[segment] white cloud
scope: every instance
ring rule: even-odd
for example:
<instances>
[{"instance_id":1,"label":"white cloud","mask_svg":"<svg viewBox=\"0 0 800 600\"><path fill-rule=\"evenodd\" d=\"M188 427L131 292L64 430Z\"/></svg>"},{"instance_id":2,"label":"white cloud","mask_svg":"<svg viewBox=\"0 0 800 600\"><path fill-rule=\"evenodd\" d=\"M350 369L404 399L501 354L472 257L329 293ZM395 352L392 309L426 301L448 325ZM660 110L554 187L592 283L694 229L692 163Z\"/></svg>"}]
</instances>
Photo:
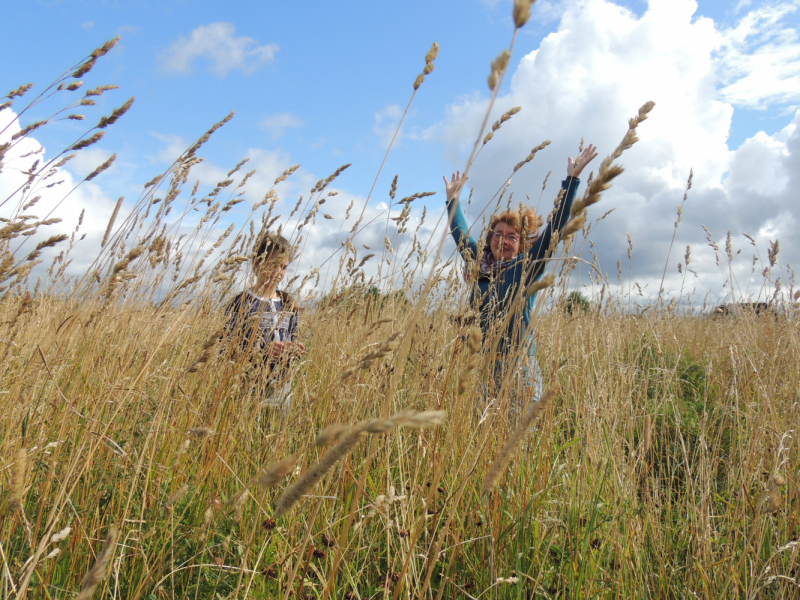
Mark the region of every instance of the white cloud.
<instances>
[{"instance_id":1,"label":"white cloud","mask_svg":"<svg viewBox=\"0 0 800 600\"><path fill-rule=\"evenodd\" d=\"M382 147L387 148L392 141L403 114L403 110L399 104L392 104L385 107L374 115L374 121L373 132L379 136ZM402 137L402 129L397 135L396 142Z\"/></svg>"},{"instance_id":2,"label":"white cloud","mask_svg":"<svg viewBox=\"0 0 800 600\"><path fill-rule=\"evenodd\" d=\"M736 106L752 108L764 108L769 104L796 102L800 99L800 40L797 29L785 25L782 21L789 15L798 11L798 5L785 3L760 8L747 13L735 27L722 31L719 58L721 76L727 84L721 91L722 97Z\"/></svg>"},{"instance_id":3,"label":"white cloud","mask_svg":"<svg viewBox=\"0 0 800 600\"><path fill-rule=\"evenodd\" d=\"M167 72L182 73L191 72L194 61L201 57L209 62L209 70L219 77L226 77L231 70L240 70L246 73L252 72L262 64L272 62L279 49L275 43L260 45L252 38L245 36L235 36L235 27L232 23L218 22L198 27L192 31L188 39L182 36L165 51L161 58L162 66Z\"/></svg>"},{"instance_id":4,"label":"white cloud","mask_svg":"<svg viewBox=\"0 0 800 600\"><path fill-rule=\"evenodd\" d=\"M290 113L280 113L264 117L259 123L260 127L271 133L273 140L277 139L283 135L285 129L302 127L304 123L301 119Z\"/></svg>"},{"instance_id":5,"label":"white cloud","mask_svg":"<svg viewBox=\"0 0 800 600\"><path fill-rule=\"evenodd\" d=\"M517 105L523 110L497 131L471 172L470 185L474 185L473 218L508 178L514 165L544 138L554 142L514 176L511 188L517 202L528 194L536 205L546 172L554 171L539 210L547 213L558 183L564 176L567 156L576 154L580 138L597 144L602 156L612 151L626 130L627 121L647 99L657 102L650 118L639 127L640 142L620 159L627 169L589 216L596 217L613 207L618 209L592 232L602 268L615 280L617 259L627 266L627 231L634 240L633 275L650 294L657 293L670 242L676 213L690 169L694 169L694 182L671 256L666 285L671 292L681 288L676 266L688 243L693 245L693 264L704 284L713 294L725 294L723 269L719 269L700 224L708 225L722 249L727 231L732 230L734 251L749 244L741 233L755 235L764 261L768 240L780 237L782 262L800 257L800 208L793 199L800 170L800 135L797 116L777 135L756 134L735 151L727 147L735 94L744 105L756 100L764 105L787 99L780 61L755 95L753 79L760 76L755 57L764 52L773 57L791 56L796 43L792 34L781 34L781 17L794 8L776 4L770 12L746 13L736 28L720 31L711 19L695 17L696 3L691 0L652 0L642 17L606 0L588 0L569 4L556 31L544 38L539 49L525 56L511 78L510 91L499 98L492 118ZM457 98L449 108L445 120L426 131L426 138L442 140L453 168L461 167L474 142L488 101L482 93ZM733 266L738 278L747 279L751 264L741 256Z\"/></svg>"}]
</instances>

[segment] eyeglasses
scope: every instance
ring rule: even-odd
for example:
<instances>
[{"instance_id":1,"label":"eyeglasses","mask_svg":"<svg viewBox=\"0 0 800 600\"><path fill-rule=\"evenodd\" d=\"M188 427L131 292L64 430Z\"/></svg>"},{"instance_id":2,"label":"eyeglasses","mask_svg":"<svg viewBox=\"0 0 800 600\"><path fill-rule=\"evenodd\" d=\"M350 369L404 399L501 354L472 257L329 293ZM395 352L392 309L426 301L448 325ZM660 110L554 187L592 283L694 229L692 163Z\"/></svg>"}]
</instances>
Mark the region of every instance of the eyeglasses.
<instances>
[{"instance_id":1,"label":"eyeglasses","mask_svg":"<svg viewBox=\"0 0 800 600\"><path fill-rule=\"evenodd\" d=\"M518 235L512 234L503 234L499 232L494 232L492 235L492 239L498 241L505 240L513 244L519 242L520 239Z\"/></svg>"}]
</instances>

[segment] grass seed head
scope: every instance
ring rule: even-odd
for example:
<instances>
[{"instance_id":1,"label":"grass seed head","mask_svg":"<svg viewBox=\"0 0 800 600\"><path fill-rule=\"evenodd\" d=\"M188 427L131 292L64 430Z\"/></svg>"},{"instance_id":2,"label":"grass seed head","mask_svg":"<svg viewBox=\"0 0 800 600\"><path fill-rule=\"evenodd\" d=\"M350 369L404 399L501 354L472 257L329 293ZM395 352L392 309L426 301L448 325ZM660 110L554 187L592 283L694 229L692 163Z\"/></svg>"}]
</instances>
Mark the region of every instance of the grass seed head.
<instances>
[{"instance_id":1,"label":"grass seed head","mask_svg":"<svg viewBox=\"0 0 800 600\"><path fill-rule=\"evenodd\" d=\"M83 578L80 590L75 600L89 600L96 588L103 580L106 576L107 572L107 568L115 548L118 535L117 527L112 524L109 528L105 542L93 565Z\"/></svg>"},{"instance_id":2,"label":"grass seed head","mask_svg":"<svg viewBox=\"0 0 800 600\"><path fill-rule=\"evenodd\" d=\"M8 504L8 508L10 512L14 513L22 510L22 500L24 492L27 461L27 453L25 448L20 448L17 452L15 456L11 477L11 484Z\"/></svg>"},{"instance_id":3,"label":"grass seed head","mask_svg":"<svg viewBox=\"0 0 800 600\"><path fill-rule=\"evenodd\" d=\"M289 475L292 471L296 462L296 456L290 455L271 465L258 479L258 484L263 487L275 487L285 477Z\"/></svg>"},{"instance_id":4,"label":"grass seed head","mask_svg":"<svg viewBox=\"0 0 800 600\"><path fill-rule=\"evenodd\" d=\"M59 532L52 535L50 542L53 544L58 543L64 540L68 537L72 530L72 528L68 526L63 529Z\"/></svg>"},{"instance_id":5,"label":"grass seed head","mask_svg":"<svg viewBox=\"0 0 800 600\"><path fill-rule=\"evenodd\" d=\"M553 285L555 281L555 274L551 273L546 275L539 280L534 282L528 286L526 293L528 298L532 296L536 293Z\"/></svg>"},{"instance_id":6,"label":"grass seed head","mask_svg":"<svg viewBox=\"0 0 800 600\"><path fill-rule=\"evenodd\" d=\"M316 437L315 444L319 447L323 447L335 442L343 434L350 431L351 427L346 425L338 424L333 424L323 429Z\"/></svg>"},{"instance_id":7,"label":"grass seed head","mask_svg":"<svg viewBox=\"0 0 800 600\"><path fill-rule=\"evenodd\" d=\"M187 433L192 436L198 437L200 439L204 439L207 437L215 435L216 433L214 430L208 427L197 427L197 428L188 429Z\"/></svg>"},{"instance_id":8,"label":"grass seed head","mask_svg":"<svg viewBox=\"0 0 800 600\"><path fill-rule=\"evenodd\" d=\"M531 6L535 0L515 0L512 14L514 22L516 28L520 28L524 26L530 17Z\"/></svg>"},{"instance_id":9,"label":"grass seed head","mask_svg":"<svg viewBox=\"0 0 800 600\"><path fill-rule=\"evenodd\" d=\"M410 411L403 411L389 418L398 427L404 427L418 429L435 426L442 424L447 415L447 411L443 410L435 411L425 411L419 412L408 410Z\"/></svg>"},{"instance_id":10,"label":"grass seed head","mask_svg":"<svg viewBox=\"0 0 800 600\"><path fill-rule=\"evenodd\" d=\"M275 515L279 516L285 514L305 495L342 459L350 453L361 441L364 431L363 427L357 426L348 433L342 436L338 443L329 449L319 460L300 476L298 480L287 489L277 502L275 508Z\"/></svg>"}]
</instances>

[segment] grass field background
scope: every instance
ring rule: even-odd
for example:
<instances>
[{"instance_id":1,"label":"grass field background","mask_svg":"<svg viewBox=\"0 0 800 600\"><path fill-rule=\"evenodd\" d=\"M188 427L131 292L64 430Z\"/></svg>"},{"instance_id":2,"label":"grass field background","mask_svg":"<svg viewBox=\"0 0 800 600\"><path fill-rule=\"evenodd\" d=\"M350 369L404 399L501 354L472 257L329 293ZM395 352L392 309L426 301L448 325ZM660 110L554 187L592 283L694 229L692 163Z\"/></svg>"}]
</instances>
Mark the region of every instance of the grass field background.
<instances>
[{"instance_id":1,"label":"grass field background","mask_svg":"<svg viewBox=\"0 0 800 600\"><path fill-rule=\"evenodd\" d=\"M217 225L224 210L236 204L243 167L211 191L192 191L191 169L213 129L143 191L131 214L110 223L101 253L84 274L67 268L76 236L43 238L36 250L18 244L47 223L27 215L59 154L40 167L10 201L12 216L0 226L4 294L0 304L0 577L3 597L78 598L453 598L797 598L799 516L796 443L800 349L796 314L765 272L764 292L775 299L773 312L712 317L677 303L632 304L628 294L605 294L603 274L592 274L597 289L586 309L563 310L584 245L586 213L579 209L548 288L542 289L534 325L547 394L535 413L510 421L510 401L521 392L505 384L488 407L483 390L493 364L491 335L483 340L474 325L460 268L444 269L436 240L390 240L372 257L360 256L351 239L360 224L343 223L343 250L332 259L339 272L301 314L301 337L310 352L292 365L292 410L285 420L259 406L262 375L222 334L224 303L246 284L249 253L261 230L292 222L296 233L315 218L337 173L317 184L291 221L273 214L277 198L272 191L252 209L256 219L222 233ZM634 144L637 122L632 122L619 147L599 168L582 201L587 210L621 172L615 159ZM128 110L122 107L84 137L85 145ZM371 265L397 288L371 289ZM50 247L65 249L46 270L36 262ZM83 76L111 46L74 67ZM312 290L317 272L292 283L295 289ZM404 210L396 221L398 237L409 219ZM493 67L499 79L504 71L502 55ZM768 251L774 267L778 243Z\"/></svg>"}]
</instances>

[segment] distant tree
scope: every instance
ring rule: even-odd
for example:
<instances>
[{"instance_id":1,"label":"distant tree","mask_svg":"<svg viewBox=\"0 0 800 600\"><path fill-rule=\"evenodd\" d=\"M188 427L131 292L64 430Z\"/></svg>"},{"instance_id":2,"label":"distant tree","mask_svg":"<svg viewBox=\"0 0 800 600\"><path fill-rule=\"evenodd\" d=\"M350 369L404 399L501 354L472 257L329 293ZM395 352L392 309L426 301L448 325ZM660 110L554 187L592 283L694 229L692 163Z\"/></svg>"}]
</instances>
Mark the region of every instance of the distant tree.
<instances>
[{"instance_id":1,"label":"distant tree","mask_svg":"<svg viewBox=\"0 0 800 600\"><path fill-rule=\"evenodd\" d=\"M567 313L571 315L581 314L589 312L591 306L589 300L579 291L572 291L564 302L564 308Z\"/></svg>"}]
</instances>

